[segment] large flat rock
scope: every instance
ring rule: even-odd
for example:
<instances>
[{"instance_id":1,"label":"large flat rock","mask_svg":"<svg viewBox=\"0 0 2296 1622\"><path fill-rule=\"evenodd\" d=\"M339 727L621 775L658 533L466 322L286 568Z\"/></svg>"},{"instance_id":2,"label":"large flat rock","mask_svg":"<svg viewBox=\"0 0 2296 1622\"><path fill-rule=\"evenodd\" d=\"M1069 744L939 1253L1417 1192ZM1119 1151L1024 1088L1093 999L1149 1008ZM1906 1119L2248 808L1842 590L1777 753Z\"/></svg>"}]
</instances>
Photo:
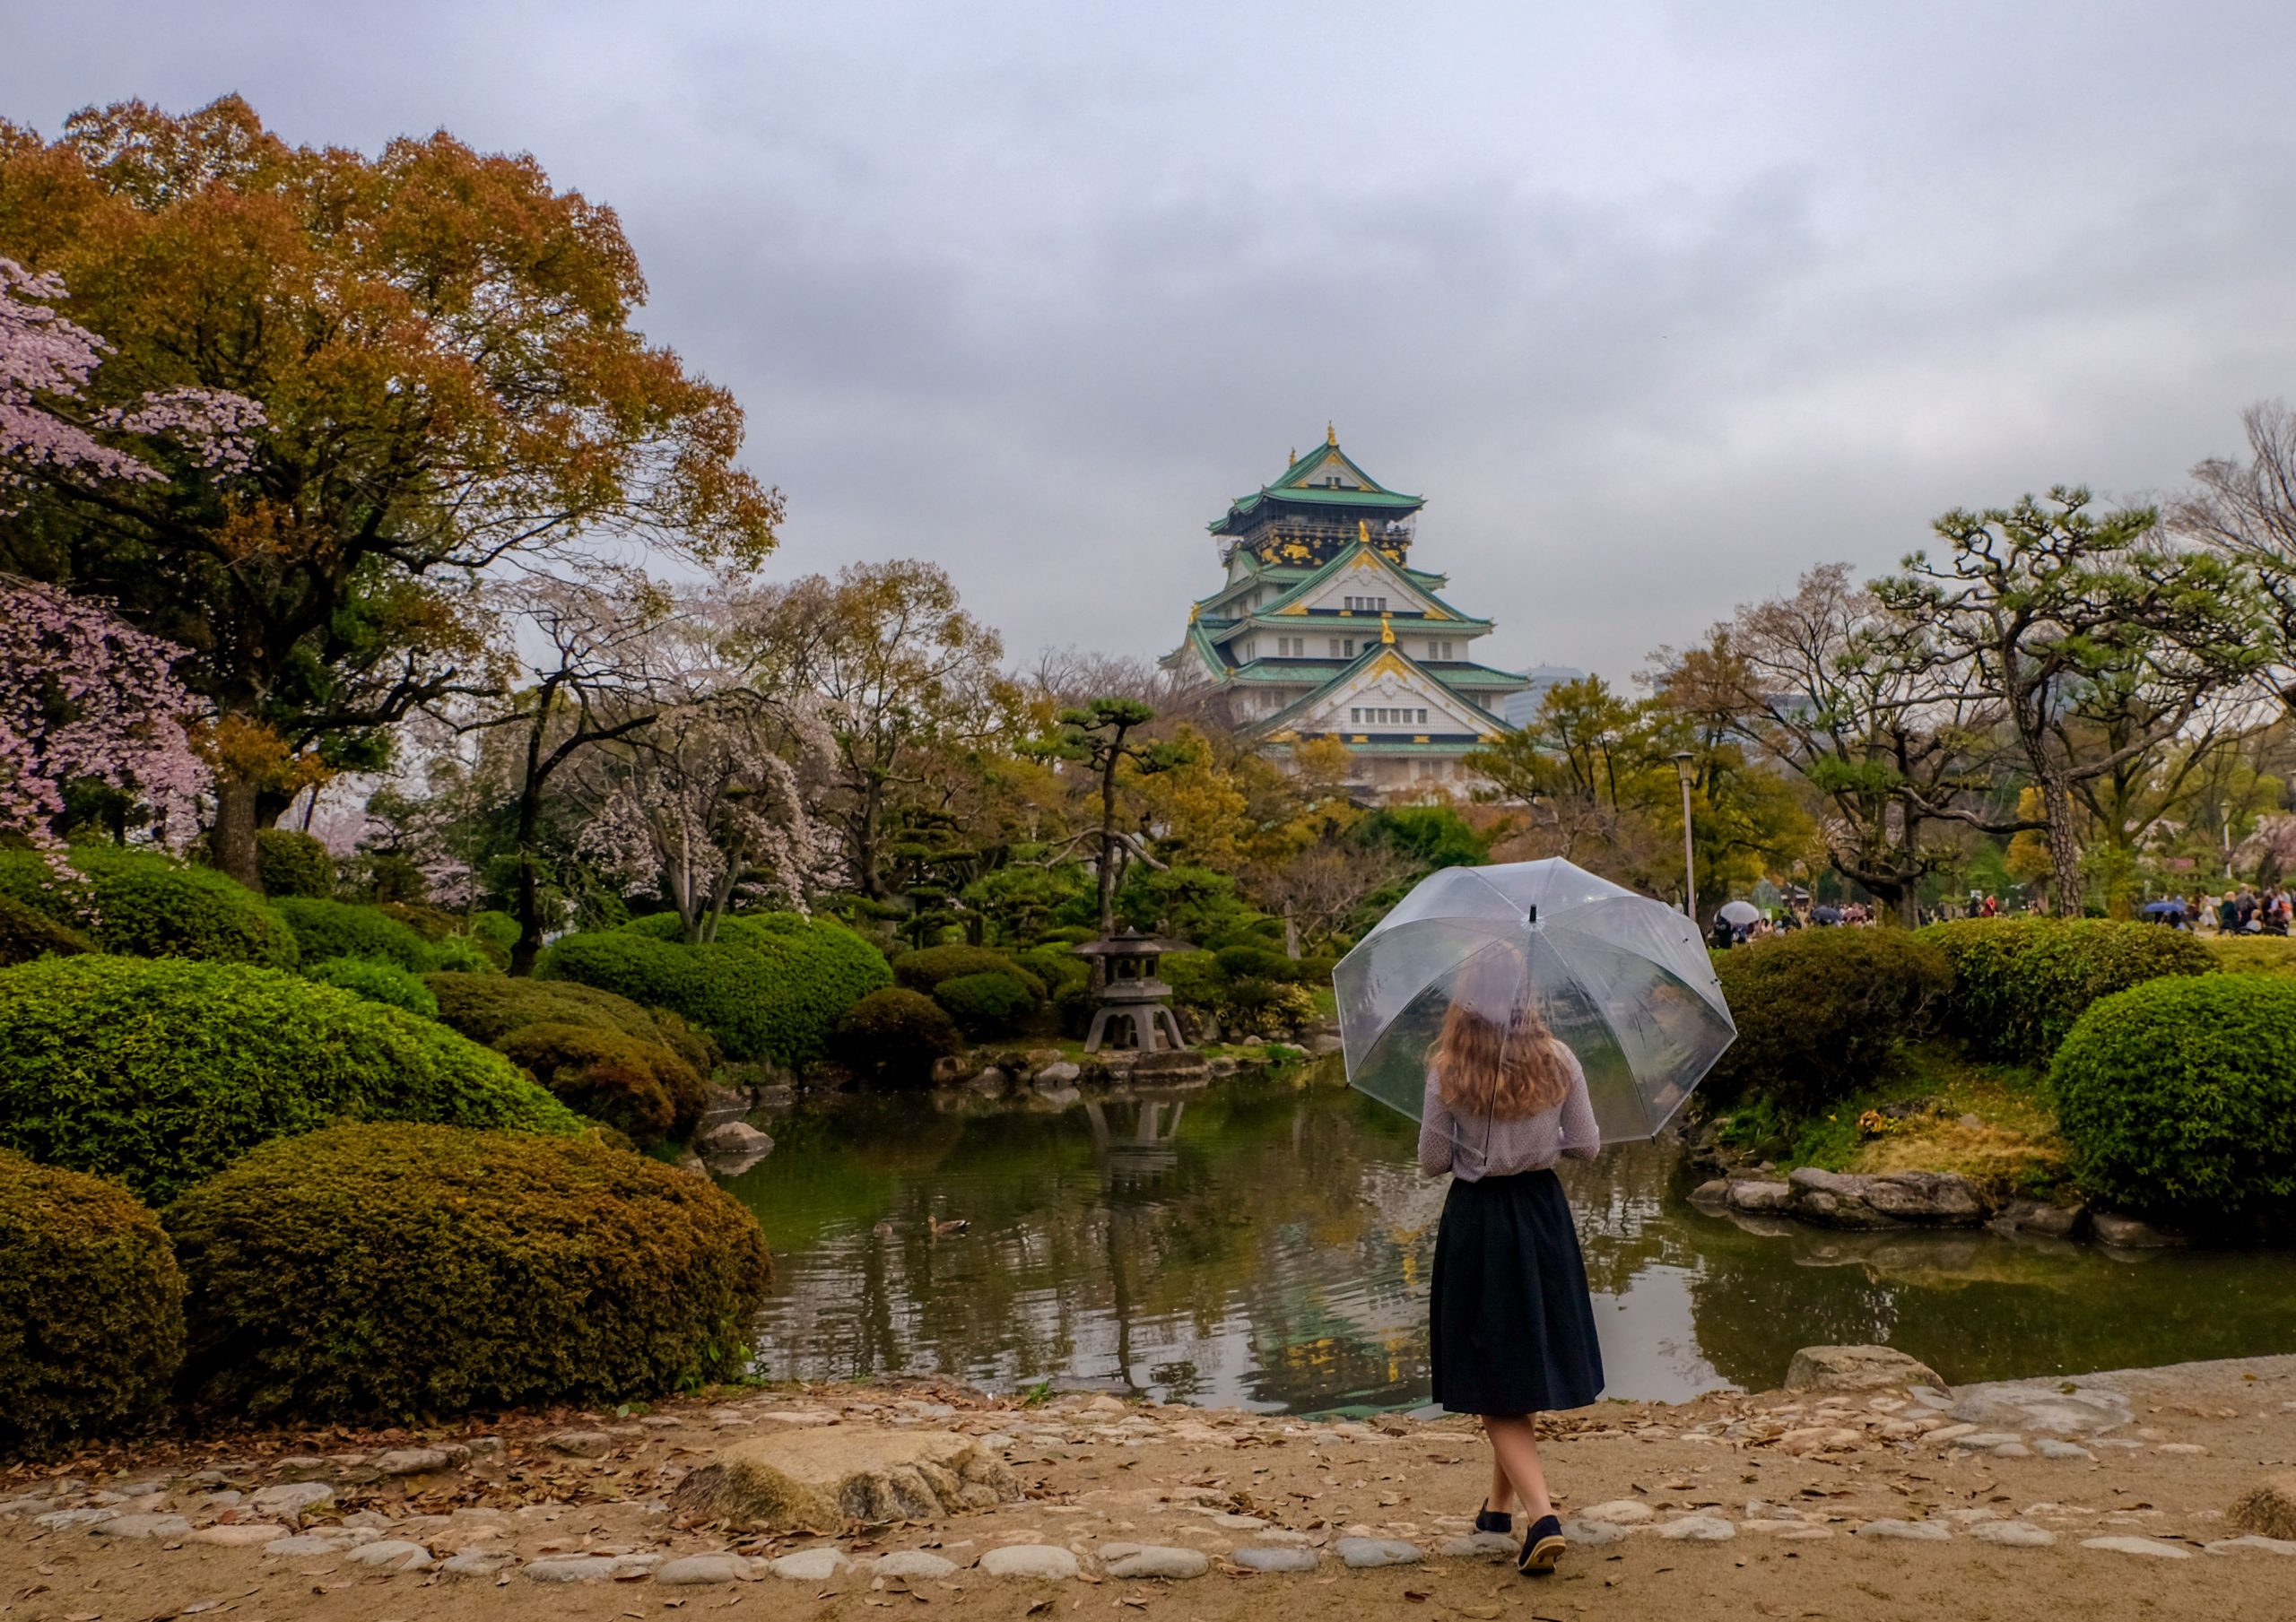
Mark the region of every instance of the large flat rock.
<instances>
[{"instance_id":1,"label":"large flat rock","mask_svg":"<svg viewBox=\"0 0 2296 1622\"><path fill-rule=\"evenodd\" d=\"M850 1522L928 1521L1019 1498L1020 1486L1008 1467L974 1438L952 1433L842 1426L770 1433L731 1444L689 1474L672 1496L673 1507L745 1530L836 1531Z\"/></svg>"},{"instance_id":2,"label":"large flat rock","mask_svg":"<svg viewBox=\"0 0 2296 1622\"><path fill-rule=\"evenodd\" d=\"M1905 1388L1915 1385L1941 1386L1944 1383L1934 1371L1909 1355L1883 1345L1809 1346L1796 1350L1786 1375L1785 1389L1857 1392Z\"/></svg>"}]
</instances>

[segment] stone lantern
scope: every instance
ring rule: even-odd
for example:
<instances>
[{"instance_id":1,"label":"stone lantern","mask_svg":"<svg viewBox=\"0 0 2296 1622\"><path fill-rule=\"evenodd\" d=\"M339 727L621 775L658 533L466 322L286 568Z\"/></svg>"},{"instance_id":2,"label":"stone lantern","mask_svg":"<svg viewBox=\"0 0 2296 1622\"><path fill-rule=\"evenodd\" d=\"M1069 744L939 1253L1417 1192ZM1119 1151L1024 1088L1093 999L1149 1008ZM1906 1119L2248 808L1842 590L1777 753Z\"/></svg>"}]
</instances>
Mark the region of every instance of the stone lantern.
<instances>
[{"instance_id":1,"label":"stone lantern","mask_svg":"<svg viewBox=\"0 0 2296 1622\"><path fill-rule=\"evenodd\" d=\"M1195 950L1192 943L1126 931L1078 945L1077 953L1103 959L1103 984L1085 1042L1086 1052L1099 1052L1105 1040L1144 1053L1185 1050L1187 1046L1170 1003L1173 988L1156 976L1157 959L1163 955Z\"/></svg>"}]
</instances>

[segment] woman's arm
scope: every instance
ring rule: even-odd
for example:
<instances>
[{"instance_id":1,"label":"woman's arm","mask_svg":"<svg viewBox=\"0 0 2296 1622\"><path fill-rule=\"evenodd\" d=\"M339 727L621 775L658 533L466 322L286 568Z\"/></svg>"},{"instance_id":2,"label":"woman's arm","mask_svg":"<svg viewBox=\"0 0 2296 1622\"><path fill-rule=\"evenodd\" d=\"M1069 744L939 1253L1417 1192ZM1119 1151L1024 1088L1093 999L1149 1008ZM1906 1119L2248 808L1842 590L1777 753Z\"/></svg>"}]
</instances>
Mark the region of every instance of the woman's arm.
<instances>
[{"instance_id":1,"label":"woman's arm","mask_svg":"<svg viewBox=\"0 0 2296 1622\"><path fill-rule=\"evenodd\" d=\"M1561 1153L1567 1158L1594 1159L1600 1149L1600 1132L1592 1110L1583 1069L1576 1055L1566 1047L1570 1080L1561 1115Z\"/></svg>"},{"instance_id":2,"label":"woman's arm","mask_svg":"<svg viewBox=\"0 0 2296 1622\"><path fill-rule=\"evenodd\" d=\"M1451 1119L1447 1106L1443 1102L1436 1075L1431 1071L1427 1078L1417 1152L1421 1171L1429 1175L1439 1175L1451 1170L1454 1142Z\"/></svg>"}]
</instances>

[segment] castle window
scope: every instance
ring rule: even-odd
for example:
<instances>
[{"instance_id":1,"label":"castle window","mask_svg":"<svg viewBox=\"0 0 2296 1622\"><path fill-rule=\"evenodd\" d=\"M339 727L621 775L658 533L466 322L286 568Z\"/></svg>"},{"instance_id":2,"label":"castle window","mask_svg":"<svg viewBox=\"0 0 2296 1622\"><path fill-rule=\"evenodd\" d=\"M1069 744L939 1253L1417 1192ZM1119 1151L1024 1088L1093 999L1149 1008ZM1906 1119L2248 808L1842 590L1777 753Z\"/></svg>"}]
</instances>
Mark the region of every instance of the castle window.
<instances>
[{"instance_id":1,"label":"castle window","mask_svg":"<svg viewBox=\"0 0 2296 1622\"><path fill-rule=\"evenodd\" d=\"M1421 708L1416 711L1418 724L1424 725L1428 724L1428 713L1426 709Z\"/></svg>"}]
</instances>

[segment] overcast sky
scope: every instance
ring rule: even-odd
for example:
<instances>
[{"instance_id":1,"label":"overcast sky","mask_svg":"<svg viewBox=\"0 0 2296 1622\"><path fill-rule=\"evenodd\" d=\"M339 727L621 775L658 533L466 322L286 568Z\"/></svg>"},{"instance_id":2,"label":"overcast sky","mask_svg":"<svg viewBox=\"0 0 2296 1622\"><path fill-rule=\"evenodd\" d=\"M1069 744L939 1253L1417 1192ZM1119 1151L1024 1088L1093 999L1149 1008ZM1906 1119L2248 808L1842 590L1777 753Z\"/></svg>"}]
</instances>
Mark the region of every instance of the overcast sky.
<instances>
[{"instance_id":1,"label":"overcast sky","mask_svg":"<svg viewBox=\"0 0 2296 1622\"><path fill-rule=\"evenodd\" d=\"M1428 497L1413 560L1452 574L1455 603L1498 620L1497 655L1631 674L1645 655L1831 558L1880 569L1924 540L1932 516L2072 480L2135 496L2172 486L2196 458L2235 448L2243 404L2296 392L2296 7L2283 4L1204 4L772 3L578 4L72 0L7 6L0 114L52 134L72 108L136 95L180 111L237 90L286 138L364 147L443 126L480 147L532 151L557 181L617 207L650 280L644 325L744 403L751 463L790 503L778 573L907 554L938 559L1020 658L1050 644L1161 654L1219 573L1205 525L1334 422L1373 477Z\"/></svg>"}]
</instances>

